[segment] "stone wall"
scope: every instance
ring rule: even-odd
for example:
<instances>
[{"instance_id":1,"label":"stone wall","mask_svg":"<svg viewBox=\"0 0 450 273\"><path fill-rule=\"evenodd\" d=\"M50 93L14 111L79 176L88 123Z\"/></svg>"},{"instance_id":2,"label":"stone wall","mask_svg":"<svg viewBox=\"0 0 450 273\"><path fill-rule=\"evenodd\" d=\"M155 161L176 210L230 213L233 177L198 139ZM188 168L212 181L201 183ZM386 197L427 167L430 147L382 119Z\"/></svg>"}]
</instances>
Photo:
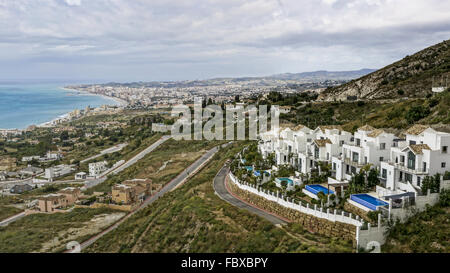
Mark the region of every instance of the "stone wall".
<instances>
[{"instance_id":1,"label":"stone wall","mask_svg":"<svg viewBox=\"0 0 450 273\"><path fill-rule=\"evenodd\" d=\"M344 206L344 210L348 212L352 213L359 216L367 222L373 222L367 215L368 212L365 211L347 202L345 202Z\"/></svg>"},{"instance_id":2,"label":"stone wall","mask_svg":"<svg viewBox=\"0 0 450 273\"><path fill-rule=\"evenodd\" d=\"M287 208L257 195L241 189L234 184L229 182L227 184L232 193L238 196L243 200L267 211L275 214L287 219L301 224L306 229L312 232L332 237L338 237L347 240L352 241L355 246L356 242L356 227L352 225L338 222L334 222L318 218L312 215L309 215L293 209Z\"/></svg>"}]
</instances>

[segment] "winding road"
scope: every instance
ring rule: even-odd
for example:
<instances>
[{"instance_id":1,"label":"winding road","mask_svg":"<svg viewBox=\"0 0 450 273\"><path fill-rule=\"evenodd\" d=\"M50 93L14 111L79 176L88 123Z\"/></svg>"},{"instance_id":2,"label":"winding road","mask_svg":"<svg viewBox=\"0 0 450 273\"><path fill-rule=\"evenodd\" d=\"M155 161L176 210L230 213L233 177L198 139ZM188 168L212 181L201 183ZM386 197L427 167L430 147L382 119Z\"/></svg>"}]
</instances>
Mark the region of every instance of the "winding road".
<instances>
[{"instance_id":1,"label":"winding road","mask_svg":"<svg viewBox=\"0 0 450 273\"><path fill-rule=\"evenodd\" d=\"M229 168L225 165L218 173L215 178L213 182L213 186L216 194L223 200L239 208L244 209L261 217L262 217L276 225L286 225L287 221L276 216L264 210L254 206L246 202L231 194L226 184L226 177L229 172Z\"/></svg>"}]
</instances>

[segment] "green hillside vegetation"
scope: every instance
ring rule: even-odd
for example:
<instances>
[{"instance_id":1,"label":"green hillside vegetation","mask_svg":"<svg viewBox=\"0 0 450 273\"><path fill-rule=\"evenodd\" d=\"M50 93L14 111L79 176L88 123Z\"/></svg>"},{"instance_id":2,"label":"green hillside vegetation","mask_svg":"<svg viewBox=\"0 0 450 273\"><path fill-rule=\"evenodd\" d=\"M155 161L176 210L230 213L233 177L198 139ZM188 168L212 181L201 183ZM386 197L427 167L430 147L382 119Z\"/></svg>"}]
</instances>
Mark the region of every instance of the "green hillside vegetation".
<instances>
[{"instance_id":1,"label":"green hillside vegetation","mask_svg":"<svg viewBox=\"0 0 450 273\"><path fill-rule=\"evenodd\" d=\"M181 187L175 191L168 193L147 208L128 219L116 229L103 237L86 250L86 252L222 252L228 253L233 252L352 252L352 244L336 238L329 238L308 233L299 224L291 224L282 229L275 226L271 223L251 213L237 208L225 202L215 195L212 185L213 179L227 159L233 156L242 149L242 142L221 150L204 169Z\"/></svg>"},{"instance_id":2,"label":"green hillside vegetation","mask_svg":"<svg viewBox=\"0 0 450 273\"><path fill-rule=\"evenodd\" d=\"M446 90L445 92L422 98L403 100L396 102L366 102L362 101L352 102L330 102L308 103L291 109L290 113L280 115L280 119L294 124L302 124L311 128L315 128L320 125L329 125L334 124L343 126L346 131L354 131L359 127L365 124L368 124L376 128L388 128L405 129L416 123L425 124L441 124L446 125L450 124L450 115L448 110L450 103L450 91ZM290 101L289 96L284 96Z\"/></svg>"},{"instance_id":3,"label":"green hillside vegetation","mask_svg":"<svg viewBox=\"0 0 450 273\"><path fill-rule=\"evenodd\" d=\"M441 193L441 199L439 204L428 208L426 211L419 213L404 223L398 223L393 227L391 229L386 243L382 248L382 252L409 253L413 252L414 253L450 253L450 190Z\"/></svg>"},{"instance_id":4,"label":"green hillside vegetation","mask_svg":"<svg viewBox=\"0 0 450 273\"><path fill-rule=\"evenodd\" d=\"M27 216L17 221L12 223L5 227L0 227L0 253L21 253L38 252L45 243L55 239L58 234L66 232L72 228L80 228L85 226L87 222L96 216L100 215L113 213L115 211L108 209L85 209L77 208L70 212L50 214L35 214ZM95 234L89 234L76 239L82 241ZM60 240L64 239L64 235L61 239Z\"/></svg>"}]
</instances>

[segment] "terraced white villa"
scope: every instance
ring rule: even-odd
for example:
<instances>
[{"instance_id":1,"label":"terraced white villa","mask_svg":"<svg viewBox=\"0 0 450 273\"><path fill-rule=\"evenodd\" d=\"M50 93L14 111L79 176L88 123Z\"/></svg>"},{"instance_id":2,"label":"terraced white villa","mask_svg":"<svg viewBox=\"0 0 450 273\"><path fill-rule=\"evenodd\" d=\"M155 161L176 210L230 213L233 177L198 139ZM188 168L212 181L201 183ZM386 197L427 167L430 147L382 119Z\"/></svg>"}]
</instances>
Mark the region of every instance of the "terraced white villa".
<instances>
[{"instance_id":1,"label":"terraced white villa","mask_svg":"<svg viewBox=\"0 0 450 273\"><path fill-rule=\"evenodd\" d=\"M276 165L291 165L304 177L308 177L313 170L321 173L321 162L327 165L331 165L332 174L328 179L327 188L337 189L341 196L353 176L360 172L362 168L375 168L379 174L380 183L376 188L376 192L367 193L375 198L380 198L392 196L416 196L421 193L421 182L427 176L432 176L438 173L443 174L450 169L450 155L447 150L450 145L450 134L437 131L428 126L422 125L415 125L408 129L400 136L366 125L361 127L353 134L345 131L339 126L320 126L314 130L301 125L293 127L280 127L260 135L260 140L258 148L264 159L272 152L275 156ZM370 204L366 206L355 205L364 210L374 210Z\"/></svg>"}]
</instances>

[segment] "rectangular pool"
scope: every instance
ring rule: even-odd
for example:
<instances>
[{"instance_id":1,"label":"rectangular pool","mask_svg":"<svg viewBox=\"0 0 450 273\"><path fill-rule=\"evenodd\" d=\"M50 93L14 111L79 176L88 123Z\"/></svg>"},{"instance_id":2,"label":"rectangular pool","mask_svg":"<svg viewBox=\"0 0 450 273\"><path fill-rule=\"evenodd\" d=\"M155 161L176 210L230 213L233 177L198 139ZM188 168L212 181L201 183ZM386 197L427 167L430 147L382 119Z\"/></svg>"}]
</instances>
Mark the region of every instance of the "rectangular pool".
<instances>
[{"instance_id":1,"label":"rectangular pool","mask_svg":"<svg viewBox=\"0 0 450 273\"><path fill-rule=\"evenodd\" d=\"M350 198L351 200L360 204L372 210L376 211L378 206L384 206L389 205L388 203L381 200L370 195L366 194L352 194Z\"/></svg>"},{"instance_id":2,"label":"rectangular pool","mask_svg":"<svg viewBox=\"0 0 450 273\"><path fill-rule=\"evenodd\" d=\"M329 190L325 187L321 185L317 184L313 185L307 185L306 184L305 189L312 193L316 195L320 192L323 192L325 194L334 194L334 191L330 190Z\"/></svg>"}]
</instances>

